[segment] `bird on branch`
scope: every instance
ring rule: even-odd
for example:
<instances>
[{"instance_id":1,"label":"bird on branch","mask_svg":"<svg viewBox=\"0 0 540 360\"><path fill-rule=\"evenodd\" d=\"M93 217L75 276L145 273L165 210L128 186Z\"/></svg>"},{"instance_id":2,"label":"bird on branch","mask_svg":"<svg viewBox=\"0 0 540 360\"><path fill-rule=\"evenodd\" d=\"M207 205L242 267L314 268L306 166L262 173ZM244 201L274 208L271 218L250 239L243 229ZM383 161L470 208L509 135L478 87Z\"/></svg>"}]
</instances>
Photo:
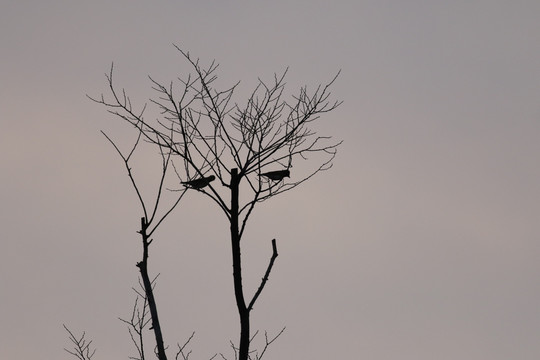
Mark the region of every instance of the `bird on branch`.
<instances>
[{"instance_id":1,"label":"bird on branch","mask_svg":"<svg viewBox=\"0 0 540 360\"><path fill-rule=\"evenodd\" d=\"M271 180L276 181L280 181L284 179L286 177L290 177L290 171L288 170L280 170L276 171L272 171L260 174L260 176L262 176L266 177Z\"/></svg>"},{"instance_id":2,"label":"bird on branch","mask_svg":"<svg viewBox=\"0 0 540 360\"><path fill-rule=\"evenodd\" d=\"M184 182L181 182L184 186L193 188L194 189L201 189L207 186L211 181L215 180L215 176L211 174L211 176L192 180Z\"/></svg>"}]
</instances>

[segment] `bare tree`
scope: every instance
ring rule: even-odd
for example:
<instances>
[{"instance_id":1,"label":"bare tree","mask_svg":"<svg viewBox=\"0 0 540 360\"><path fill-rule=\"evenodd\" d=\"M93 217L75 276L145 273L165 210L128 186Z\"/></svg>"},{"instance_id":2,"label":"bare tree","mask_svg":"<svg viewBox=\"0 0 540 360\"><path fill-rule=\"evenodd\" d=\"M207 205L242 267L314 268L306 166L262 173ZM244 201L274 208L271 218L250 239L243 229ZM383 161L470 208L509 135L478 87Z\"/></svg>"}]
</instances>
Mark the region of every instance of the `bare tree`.
<instances>
[{"instance_id":1,"label":"bare tree","mask_svg":"<svg viewBox=\"0 0 540 360\"><path fill-rule=\"evenodd\" d=\"M113 146L121 158L127 171L130 181L139 201L142 211L140 234L142 243L142 259L136 265L140 270L142 294L136 290L137 296L131 319L122 321L128 324L128 330L139 354L139 358L132 357L132 359L145 360L144 344L142 331L149 322L154 333L156 345L155 352L159 360L167 360L161 326L158 314L158 309L154 293L154 281L150 280L148 268L149 249L153 241L152 236L165 219L175 209L186 192L186 188L177 190L174 200L165 209L161 210L165 188L164 184L171 167L174 167L171 157L172 153L163 148L159 148L162 169L157 191L151 208L145 200L132 172L130 160L143 138L143 133L138 131L137 139L129 152L125 155L110 137L103 132L102 133ZM143 302L142 308L138 307L138 302L141 298ZM148 311L151 315L148 320Z\"/></svg>"},{"instance_id":2,"label":"bare tree","mask_svg":"<svg viewBox=\"0 0 540 360\"><path fill-rule=\"evenodd\" d=\"M93 100L107 107L110 112L135 127L144 140L155 145L166 158L165 165L173 155L183 167L182 175L175 165L175 170L186 189L197 191L214 201L229 221L232 256L234 293L240 321L240 337L236 357L240 360L250 360L250 315L267 282L278 253L275 239L271 240L272 251L267 268L260 284L250 296L246 295L242 278L241 242L250 216L257 204L294 188L318 173L330 168L340 142L333 141L330 137L318 135L312 126L320 116L337 108L341 102L330 100L330 88L339 74L325 85L320 85L310 92L305 86L285 101L285 71L268 82L260 80L243 106L233 101L239 82L221 91L214 87L218 65L215 61L204 68L199 61L177 47L178 51L192 70L187 75L165 85L151 78L152 87L158 95L149 102L162 113L159 120L148 120L145 113L148 105L135 109L124 89L118 90L113 80L113 66L107 76L111 96L107 101L104 95ZM151 242L149 227L155 215L148 217L144 203L141 199L145 215L141 223L141 233L145 253ZM294 172L293 165L303 160L310 160L307 164L316 163L307 173ZM145 277L147 256L143 254L143 261L138 264L147 289ZM259 359L271 342L266 335L266 343ZM156 330L157 312L151 315ZM151 292L147 292L149 304L152 311ZM156 332L158 347L162 340L161 335ZM129 159L119 152L127 165Z\"/></svg>"}]
</instances>

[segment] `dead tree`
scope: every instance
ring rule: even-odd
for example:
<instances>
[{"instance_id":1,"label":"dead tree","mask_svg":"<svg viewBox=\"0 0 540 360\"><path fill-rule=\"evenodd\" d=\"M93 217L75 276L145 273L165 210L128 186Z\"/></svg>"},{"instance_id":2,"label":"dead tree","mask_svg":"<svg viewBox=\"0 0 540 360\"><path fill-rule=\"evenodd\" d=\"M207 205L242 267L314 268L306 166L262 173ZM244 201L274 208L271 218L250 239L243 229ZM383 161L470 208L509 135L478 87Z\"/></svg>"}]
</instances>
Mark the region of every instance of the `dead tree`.
<instances>
[{"instance_id":1,"label":"dead tree","mask_svg":"<svg viewBox=\"0 0 540 360\"><path fill-rule=\"evenodd\" d=\"M187 189L177 186L174 197L167 205L163 206L164 201L166 177L170 176L171 170L175 166L172 162L172 153L163 148L158 148L161 161L161 172L158 185L151 206L148 201L144 199L142 192L133 174L130 162L135 152L141 144L141 139L145 139L144 133L138 130L136 139L129 152L122 152L115 142L106 134L102 132L105 137L112 145L122 160L127 172L128 177L138 199L142 212L140 228L137 232L141 237L142 251L142 259L136 264L140 273L140 284L142 292L134 288L137 295L130 320L119 319L127 324L129 333L138 353L138 357L129 357L134 360L145 360L145 352L143 330L151 324L150 328L153 332L155 340L155 347L154 352L159 360L167 360L164 341L158 312L158 308L154 294L155 279L150 281L149 268L149 252L150 246L153 242L152 236L158 228L177 206L184 195ZM96 351L89 348L92 341L87 340L84 332L79 339L64 325L64 329L68 332L70 341L75 345L72 350L64 349L69 353L80 360L90 360ZM142 299L142 306L138 301Z\"/></svg>"},{"instance_id":2,"label":"dead tree","mask_svg":"<svg viewBox=\"0 0 540 360\"><path fill-rule=\"evenodd\" d=\"M238 88L239 82L221 91L214 87L217 77L218 64L214 61L204 68L199 61L177 47L178 51L192 70L177 81L165 85L151 78L152 87L159 94L149 102L161 112L160 120L148 120L145 115L146 105L139 110L135 109L125 91L117 89L113 81L113 66L107 77L111 98L107 101L104 96L93 100L107 107L109 111L138 129L146 141L154 144L157 148L172 154L183 163L183 183L186 188L201 193L214 201L220 208L229 221L233 269L234 292L240 321L240 336L237 355L239 360L250 360L250 315L257 300L264 289L278 253L275 239L271 240L272 253L265 273L259 286L248 297L243 285L242 272L241 242L250 216L257 204L292 189L306 181L316 174L330 168L340 142L333 141L330 137L317 135L312 125L322 115L339 107L340 102L330 100L330 88L337 76L325 85L320 85L311 92L304 86L287 101L285 93L285 71L280 75L275 75L271 83L260 80L244 105L234 102L233 97ZM306 164L315 164L309 171L302 173L304 165L292 168L301 160L309 160Z\"/></svg>"},{"instance_id":3,"label":"dead tree","mask_svg":"<svg viewBox=\"0 0 540 360\"><path fill-rule=\"evenodd\" d=\"M148 267L149 249L153 241L152 236L159 226L171 213L175 209L186 192L186 189L178 189L177 195L165 209L161 210L165 188L165 181L170 170L174 165L171 158L172 153L163 148L159 148L161 160L162 169L157 192L151 208L145 200L132 172L130 164L130 159L140 144L144 134L138 130L137 139L127 155L122 152L112 139L103 132L103 134L116 150L123 162L132 186L136 193L143 215L141 219L140 230L136 231L141 235L142 249L142 258L136 265L140 272L143 293L137 292L138 298L143 299L144 304L141 311L136 300L131 321L120 319L127 324L132 339L138 351L140 360L145 359L142 330L149 322L155 338L155 352L159 360L167 360L164 341L158 312L158 308L154 294L153 283L150 278ZM150 314L150 319L146 321L147 310ZM137 338L133 335L132 330L136 332Z\"/></svg>"}]
</instances>

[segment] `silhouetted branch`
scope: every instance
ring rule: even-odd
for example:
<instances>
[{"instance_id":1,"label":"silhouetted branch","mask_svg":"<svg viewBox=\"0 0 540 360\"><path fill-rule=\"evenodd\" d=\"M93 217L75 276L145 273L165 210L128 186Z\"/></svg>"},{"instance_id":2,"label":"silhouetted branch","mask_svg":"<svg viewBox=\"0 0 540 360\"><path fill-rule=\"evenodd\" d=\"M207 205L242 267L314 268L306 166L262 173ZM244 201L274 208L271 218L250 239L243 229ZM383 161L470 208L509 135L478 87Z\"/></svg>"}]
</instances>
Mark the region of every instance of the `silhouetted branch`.
<instances>
[{"instance_id":1,"label":"silhouetted branch","mask_svg":"<svg viewBox=\"0 0 540 360\"><path fill-rule=\"evenodd\" d=\"M64 329L68 332L69 336L69 340L74 344L73 350L69 350L64 347L64 350L75 357L80 360L91 360L95 353L97 349L92 349L91 346L92 341L85 338L86 335L84 331L78 339L67 326L63 325Z\"/></svg>"},{"instance_id":2,"label":"silhouetted branch","mask_svg":"<svg viewBox=\"0 0 540 360\"><path fill-rule=\"evenodd\" d=\"M193 338L195 334L195 332L193 332L190 336L184 343L183 345L177 344L178 348L178 350L175 357L176 360L180 359L179 356L181 356L183 360L188 360L190 355L192 351L190 350L186 352L185 348Z\"/></svg>"},{"instance_id":3,"label":"silhouetted branch","mask_svg":"<svg viewBox=\"0 0 540 360\"><path fill-rule=\"evenodd\" d=\"M270 340L266 331L265 332L265 343L260 353L260 355L258 351L255 352L255 360L261 360L269 347L273 342L277 340L278 336L279 338L285 330L287 328L283 327L279 333L272 338ZM250 358L251 360L251 355Z\"/></svg>"},{"instance_id":4,"label":"silhouetted branch","mask_svg":"<svg viewBox=\"0 0 540 360\"><path fill-rule=\"evenodd\" d=\"M126 320L121 318L118 319L128 325L128 331L130 335L132 341L137 350L139 357L134 357L130 356L129 358L135 360L145 360L144 344L143 331L148 324L151 320L148 316L148 305L146 297L142 297L137 291L138 296L135 300L130 320ZM143 298L143 304L141 309L139 303L139 298Z\"/></svg>"},{"instance_id":5,"label":"silhouetted branch","mask_svg":"<svg viewBox=\"0 0 540 360\"><path fill-rule=\"evenodd\" d=\"M248 311L252 310L255 303L262 291L268 280L269 276L270 273L274 264L274 262L278 255L276 243L276 239L272 239L272 246L273 252L266 271L264 276L258 289L257 290L248 306Z\"/></svg>"},{"instance_id":6,"label":"silhouetted branch","mask_svg":"<svg viewBox=\"0 0 540 360\"><path fill-rule=\"evenodd\" d=\"M134 145L128 155L129 156L125 156L118 147L103 130L101 132L112 145L115 149L123 161L125 166L128 173L128 176L136 193L143 211L145 217L148 217L145 203L133 176L131 169L129 165L129 161L131 157L139 143L141 136L142 132L139 132L137 139Z\"/></svg>"}]
</instances>

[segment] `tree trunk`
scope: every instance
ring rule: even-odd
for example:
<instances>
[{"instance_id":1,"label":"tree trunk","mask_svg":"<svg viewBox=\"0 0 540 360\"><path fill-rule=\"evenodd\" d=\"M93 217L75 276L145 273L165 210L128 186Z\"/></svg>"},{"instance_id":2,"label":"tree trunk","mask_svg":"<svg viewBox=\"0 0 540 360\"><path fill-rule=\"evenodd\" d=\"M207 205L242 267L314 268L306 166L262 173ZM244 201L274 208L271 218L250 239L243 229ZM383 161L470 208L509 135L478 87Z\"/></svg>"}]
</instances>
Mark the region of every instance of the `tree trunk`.
<instances>
[{"instance_id":1,"label":"tree trunk","mask_svg":"<svg viewBox=\"0 0 540 360\"><path fill-rule=\"evenodd\" d=\"M250 312L246 305L243 292L242 281L241 253L239 227L239 187L240 177L236 168L231 170L231 218L230 223L233 264L233 274L235 297L240 319L240 339L238 360L248 360L250 333Z\"/></svg>"},{"instance_id":2,"label":"tree trunk","mask_svg":"<svg viewBox=\"0 0 540 360\"><path fill-rule=\"evenodd\" d=\"M167 360L164 343L158 316L157 307L154 296L151 281L148 274L147 262L148 258L148 248L150 244L146 230L148 226L144 217L141 220L141 233L143 240L143 258L141 262L137 263L137 266L140 270L151 316L152 321L152 325L154 332L156 341L157 355L159 360Z\"/></svg>"}]
</instances>

